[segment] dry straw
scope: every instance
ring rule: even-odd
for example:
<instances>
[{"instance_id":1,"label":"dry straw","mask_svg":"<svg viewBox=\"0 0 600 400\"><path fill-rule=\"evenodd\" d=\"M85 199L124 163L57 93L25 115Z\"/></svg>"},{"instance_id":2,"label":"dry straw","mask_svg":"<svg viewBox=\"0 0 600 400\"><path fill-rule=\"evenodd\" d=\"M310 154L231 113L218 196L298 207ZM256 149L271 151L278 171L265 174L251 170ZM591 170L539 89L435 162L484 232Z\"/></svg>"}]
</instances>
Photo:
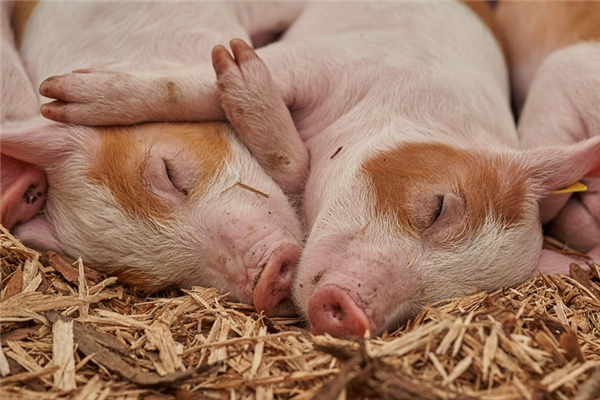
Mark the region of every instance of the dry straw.
<instances>
[{"instance_id":1,"label":"dry straw","mask_svg":"<svg viewBox=\"0 0 600 400\"><path fill-rule=\"evenodd\" d=\"M327 336L313 337L294 320L264 318L247 305L232 302L214 289L196 288L146 296L120 284L115 278L101 276L82 264L51 253L39 253L27 248L0 226L2 288L0 304L1 341L0 360L0 397L4 399L268 399L272 398L319 399L600 399L600 267L592 265L590 274L574 266L570 276L538 276L515 288L506 288L490 294L476 292L426 307L415 319L393 333L371 340L339 340Z\"/></svg>"}]
</instances>

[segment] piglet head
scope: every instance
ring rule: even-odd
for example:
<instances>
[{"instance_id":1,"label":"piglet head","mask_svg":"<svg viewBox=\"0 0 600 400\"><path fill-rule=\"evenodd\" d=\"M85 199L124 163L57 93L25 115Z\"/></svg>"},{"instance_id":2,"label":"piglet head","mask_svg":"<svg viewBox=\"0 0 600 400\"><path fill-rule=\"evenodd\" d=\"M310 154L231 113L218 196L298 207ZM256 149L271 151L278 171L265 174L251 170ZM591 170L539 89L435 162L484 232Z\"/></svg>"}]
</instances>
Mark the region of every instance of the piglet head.
<instances>
[{"instance_id":1,"label":"piglet head","mask_svg":"<svg viewBox=\"0 0 600 400\"><path fill-rule=\"evenodd\" d=\"M424 143L404 143L395 148L362 155L358 167L338 180L310 232L294 286L295 299L311 324L311 331L316 334L327 333L336 336L375 334L394 328L417 313L423 305L445 298L459 296L472 289L492 290L519 283L533 275L541 249L542 236L539 219L539 199L559 187L567 185L600 160L600 141L580 146L522 152L497 152L462 149L444 144ZM587 159L588 167L576 168L582 157ZM569 163L561 166L555 163L569 159Z\"/></svg>"},{"instance_id":2,"label":"piglet head","mask_svg":"<svg viewBox=\"0 0 600 400\"><path fill-rule=\"evenodd\" d=\"M294 314L290 294L291 281L300 251L301 230L297 218L286 197L237 140L229 125L222 123L198 124L147 124L130 127L92 128L58 125L34 128L24 133L31 141L44 139L47 146L35 146L28 142L30 153L39 155L34 161L45 168L50 186L46 207L46 215L19 226L16 232L23 241L42 247L57 247L73 257L82 257L88 264L105 273L117 275L125 281L150 291L170 286L189 287L195 285L214 286L240 300L254 304L269 316Z\"/></svg>"}]
</instances>

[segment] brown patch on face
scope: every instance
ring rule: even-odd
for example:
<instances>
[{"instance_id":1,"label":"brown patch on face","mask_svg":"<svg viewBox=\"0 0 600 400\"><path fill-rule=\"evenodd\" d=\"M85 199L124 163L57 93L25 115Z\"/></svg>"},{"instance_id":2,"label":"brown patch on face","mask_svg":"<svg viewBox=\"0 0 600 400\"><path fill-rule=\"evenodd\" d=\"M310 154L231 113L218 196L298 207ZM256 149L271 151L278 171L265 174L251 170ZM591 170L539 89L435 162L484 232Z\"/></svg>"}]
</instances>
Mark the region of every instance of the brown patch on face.
<instances>
[{"instance_id":1,"label":"brown patch on face","mask_svg":"<svg viewBox=\"0 0 600 400\"><path fill-rule=\"evenodd\" d=\"M152 146L167 145L175 147L197 167L194 184L187 194L193 198L198 198L205 192L215 175L223 168L226 159L230 157L231 149L224 135L227 125L222 123L176 124L165 123L161 124L148 124L132 127L114 127L101 129L101 146L96 156L96 161L88 171L88 177L91 181L107 187L124 212L134 217L145 219L153 218L162 221L171 220L172 206L168 201L157 196L148 188L142 176L142 168ZM143 136L152 134L156 136L150 139ZM152 129L153 133L144 131Z\"/></svg>"},{"instance_id":2,"label":"brown patch on face","mask_svg":"<svg viewBox=\"0 0 600 400\"><path fill-rule=\"evenodd\" d=\"M177 124L178 128L168 140L179 140L183 149L189 149L191 156L197 161L196 180L196 184L190 191L190 196L197 198L204 194L215 176L224 169L226 160L231 158L233 152L225 136L226 132L231 129L228 124L220 122L205 122L207 123L187 124ZM165 130L170 130L174 124L162 124Z\"/></svg>"},{"instance_id":3,"label":"brown patch on face","mask_svg":"<svg viewBox=\"0 0 600 400\"><path fill-rule=\"evenodd\" d=\"M14 38L16 47L20 48L22 41L23 36L27 23L33 11L37 5L39 1L17 1L14 7L13 13L11 17L11 27L14 34Z\"/></svg>"},{"instance_id":4,"label":"brown patch on face","mask_svg":"<svg viewBox=\"0 0 600 400\"><path fill-rule=\"evenodd\" d=\"M97 161L87 173L91 181L107 187L124 212L130 215L146 219L150 217L163 219L170 213L170 208L167 202L155 196L149 191L141 177L141 167L146 156L142 140L132 133L135 128L123 127L101 128L101 147L97 155Z\"/></svg>"},{"instance_id":5,"label":"brown patch on face","mask_svg":"<svg viewBox=\"0 0 600 400\"><path fill-rule=\"evenodd\" d=\"M493 160L476 153L441 144L407 143L395 149L381 152L363 163L362 168L371 179L376 193L376 209L379 214L393 215L403 230L414 236L420 235L427 227L423 227L417 214L420 210L419 204L429 201L429 197L451 193L462 197L465 202L465 213L459 225L462 233L471 232L482 226L488 216L492 215L505 226L509 227L523 220L523 206L526 195L526 179L516 164L497 158Z\"/></svg>"},{"instance_id":6,"label":"brown patch on face","mask_svg":"<svg viewBox=\"0 0 600 400\"><path fill-rule=\"evenodd\" d=\"M495 19L494 15L491 9L489 4L484 0L463 0L461 2L471 9L490 30L491 31L505 58L506 58L507 54L506 45L503 39L500 27Z\"/></svg>"}]
</instances>

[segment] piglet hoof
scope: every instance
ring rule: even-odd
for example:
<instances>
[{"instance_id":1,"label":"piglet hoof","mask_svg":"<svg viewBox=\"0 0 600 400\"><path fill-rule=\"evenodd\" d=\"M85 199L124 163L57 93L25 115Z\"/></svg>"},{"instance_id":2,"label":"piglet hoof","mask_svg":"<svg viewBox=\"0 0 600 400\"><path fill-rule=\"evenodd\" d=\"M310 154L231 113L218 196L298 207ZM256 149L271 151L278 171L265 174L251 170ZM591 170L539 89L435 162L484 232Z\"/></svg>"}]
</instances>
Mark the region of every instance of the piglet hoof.
<instances>
[{"instance_id":1,"label":"piglet hoof","mask_svg":"<svg viewBox=\"0 0 600 400\"><path fill-rule=\"evenodd\" d=\"M309 154L299 134L281 93L271 76L267 67L255 52L253 48L240 39L235 39L230 42L231 54L222 46L216 46L212 53L213 66L217 75L217 84L221 93L221 103L228 118L243 142L265 170L286 193L297 193L302 190L308 170Z\"/></svg>"},{"instance_id":2,"label":"piglet hoof","mask_svg":"<svg viewBox=\"0 0 600 400\"><path fill-rule=\"evenodd\" d=\"M332 336L340 338L347 337L363 337L366 331L370 329L370 324L368 318L364 312L355 302L346 291L335 285L326 285L317 289L310 298L308 305L308 317L311 324L311 334L318 335L327 333Z\"/></svg>"},{"instance_id":3,"label":"piglet hoof","mask_svg":"<svg viewBox=\"0 0 600 400\"><path fill-rule=\"evenodd\" d=\"M57 100L41 106L41 114L49 119L61 122L89 125L126 125L150 120L154 117L149 110L148 100L153 98L154 94L147 91L149 86L143 77L114 71L90 69L80 69L68 74L48 78L40 84L39 93L43 96Z\"/></svg>"},{"instance_id":4,"label":"piglet hoof","mask_svg":"<svg viewBox=\"0 0 600 400\"><path fill-rule=\"evenodd\" d=\"M93 69L78 69L69 74L57 76L52 76L44 80L40 85L39 92L43 96L63 101L63 102L86 103L92 102L98 100L99 93L96 89L101 85L118 83L118 81L127 79L127 74L112 71Z\"/></svg>"},{"instance_id":5,"label":"piglet hoof","mask_svg":"<svg viewBox=\"0 0 600 400\"><path fill-rule=\"evenodd\" d=\"M291 285L295 270L300 254L300 247L295 244L288 243L280 246L270 255L264 267L259 276L253 292L253 301L257 311L264 312L267 317L291 317L297 315L291 296Z\"/></svg>"}]
</instances>

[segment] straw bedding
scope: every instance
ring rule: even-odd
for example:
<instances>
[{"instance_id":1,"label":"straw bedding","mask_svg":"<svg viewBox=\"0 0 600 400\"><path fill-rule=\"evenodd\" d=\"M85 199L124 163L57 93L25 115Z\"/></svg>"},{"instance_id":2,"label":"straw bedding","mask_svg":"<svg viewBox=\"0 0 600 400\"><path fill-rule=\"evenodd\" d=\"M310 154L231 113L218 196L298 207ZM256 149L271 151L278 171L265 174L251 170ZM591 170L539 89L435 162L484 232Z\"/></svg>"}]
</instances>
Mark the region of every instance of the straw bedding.
<instances>
[{"instance_id":1,"label":"straw bedding","mask_svg":"<svg viewBox=\"0 0 600 400\"><path fill-rule=\"evenodd\" d=\"M198 288L144 295L120 284L116 278L102 276L76 261L51 253L39 253L26 247L0 226L2 290L0 304L1 341L0 362L0 396L4 399L272 399L416 399L600 399L600 267L594 264L590 274L573 265L571 276L538 276L515 288L506 288L490 294L475 292L426 307L415 319L394 332L375 339L340 340L325 336L313 337L294 319L268 319L256 313L250 306L230 301L214 289Z\"/></svg>"}]
</instances>

